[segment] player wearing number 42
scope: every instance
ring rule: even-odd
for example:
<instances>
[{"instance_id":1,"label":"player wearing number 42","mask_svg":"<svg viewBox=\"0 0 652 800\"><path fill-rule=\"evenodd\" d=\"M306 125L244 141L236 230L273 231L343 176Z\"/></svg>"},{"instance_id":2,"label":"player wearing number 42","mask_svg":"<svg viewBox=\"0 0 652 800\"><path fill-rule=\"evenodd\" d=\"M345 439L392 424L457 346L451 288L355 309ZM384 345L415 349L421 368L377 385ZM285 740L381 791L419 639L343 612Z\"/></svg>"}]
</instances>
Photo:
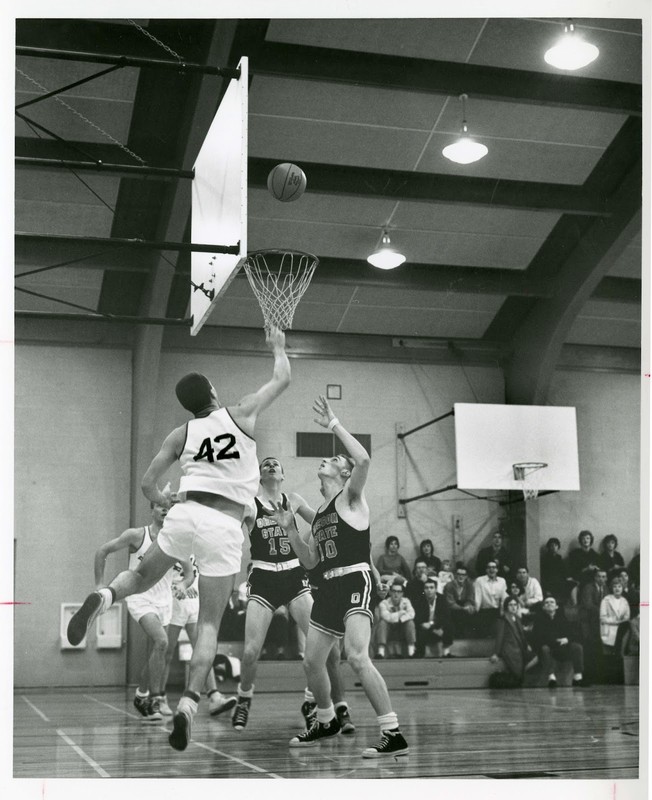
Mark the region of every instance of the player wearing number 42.
<instances>
[{"instance_id":1,"label":"player wearing number 42","mask_svg":"<svg viewBox=\"0 0 652 800\"><path fill-rule=\"evenodd\" d=\"M73 644L79 643L94 620L117 600L145 591L179 560L186 560L194 553L199 576L199 610L197 643L193 650L187 687L178 704L168 742L175 750L185 750L191 738L191 728L202 690L217 651L217 635L225 608L234 588L235 578L240 569L244 536L241 526L245 508L254 500L259 484L258 462L253 434L258 415L274 401L290 383L290 365L285 350L285 336L278 328L271 328L266 339L275 359L272 378L255 392L245 396L235 405L220 407L215 388L203 374L191 373L176 383L177 399L195 418L168 434L142 479L142 491L151 502L168 507L171 503L170 492L160 491L156 483L178 459L182 473L178 494L180 501L169 512L157 539L149 548L136 569L121 572L109 585L91 593L68 624L68 639Z\"/></svg>"}]
</instances>

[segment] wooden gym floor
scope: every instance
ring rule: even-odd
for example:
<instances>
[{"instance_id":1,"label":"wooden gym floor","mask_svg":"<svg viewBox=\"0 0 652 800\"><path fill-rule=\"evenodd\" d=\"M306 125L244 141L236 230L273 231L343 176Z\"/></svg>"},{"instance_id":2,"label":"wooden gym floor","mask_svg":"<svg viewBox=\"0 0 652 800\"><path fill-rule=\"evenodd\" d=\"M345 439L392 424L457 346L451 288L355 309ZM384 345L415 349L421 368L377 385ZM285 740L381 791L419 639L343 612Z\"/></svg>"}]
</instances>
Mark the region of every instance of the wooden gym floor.
<instances>
[{"instance_id":1,"label":"wooden gym floor","mask_svg":"<svg viewBox=\"0 0 652 800\"><path fill-rule=\"evenodd\" d=\"M132 705L133 689L17 691L14 700L13 778L189 778L270 779L459 778L600 779L611 781L638 778L639 740L639 686L595 686L587 688L529 689L495 691L484 689L412 690L391 692L411 754L399 759L364 760L359 756L363 748L378 741L378 729L370 706L361 691L351 691L348 698L357 733L308 749L289 749L286 743L303 726L300 711L303 690L294 693L262 692L255 695L248 726L241 734L231 729L230 712L218 718L209 717L205 700L195 719L192 744L181 754L168 747L166 724L144 724Z\"/></svg>"}]
</instances>

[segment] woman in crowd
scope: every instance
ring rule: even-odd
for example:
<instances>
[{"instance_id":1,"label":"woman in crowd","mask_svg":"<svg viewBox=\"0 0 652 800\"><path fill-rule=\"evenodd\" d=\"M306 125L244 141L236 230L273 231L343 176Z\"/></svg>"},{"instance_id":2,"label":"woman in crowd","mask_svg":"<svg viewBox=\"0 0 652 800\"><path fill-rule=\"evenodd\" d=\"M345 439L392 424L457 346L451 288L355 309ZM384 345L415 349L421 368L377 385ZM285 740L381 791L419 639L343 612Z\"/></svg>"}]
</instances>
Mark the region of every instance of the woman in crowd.
<instances>
[{"instance_id":1,"label":"woman in crowd","mask_svg":"<svg viewBox=\"0 0 652 800\"><path fill-rule=\"evenodd\" d=\"M617 537L613 534L609 534L602 540L600 558L600 567L606 571L608 575L611 575L617 567L624 567L624 560L621 554L617 551L618 543Z\"/></svg>"},{"instance_id":2,"label":"woman in crowd","mask_svg":"<svg viewBox=\"0 0 652 800\"><path fill-rule=\"evenodd\" d=\"M403 583L410 580L412 576L409 566L403 557L399 552L400 544L398 537L394 535L389 535L385 541L385 552L376 560L376 566L381 576L392 576L392 578L397 578Z\"/></svg>"},{"instance_id":3,"label":"woman in crowd","mask_svg":"<svg viewBox=\"0 0 652 800\"><path fill-rule=\"evenodd\" d=\"M419 546L419 553L415 562L421 560L425 561L429 571L438 574L441 569L441 561L434 553L434 547L432 541L429 539L423 539Z\"/></svg>"},{"instance_id":4,"label":"woman in crowd","mask_svg":"<svg viewBox=\"0 0 652 800\"><path fill-rule=\"evenodd\" d=\"M627 629L627 623L630 618L630 607L628 601L623 595L623 584L621 578L614 578L611 582L611 593L606 595L600 603L600 635L605 653L610 654L618 654L620 641Z\"/></svg>"}]
</instances>

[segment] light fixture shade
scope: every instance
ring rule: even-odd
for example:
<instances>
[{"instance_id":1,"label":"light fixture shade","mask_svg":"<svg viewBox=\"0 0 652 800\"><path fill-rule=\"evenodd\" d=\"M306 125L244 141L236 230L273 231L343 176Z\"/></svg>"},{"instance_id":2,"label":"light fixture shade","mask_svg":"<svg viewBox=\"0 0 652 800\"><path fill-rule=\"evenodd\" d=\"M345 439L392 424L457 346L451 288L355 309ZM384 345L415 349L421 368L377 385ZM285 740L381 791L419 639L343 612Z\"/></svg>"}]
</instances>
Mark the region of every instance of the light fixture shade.
<instances>
[{"instance_id":1,"label":"light fixture shade","mask_svg":"<svg viewBox=\"0 0 652 800\"><path fill-rule=\"evenodd\" d=\"M385 270L391 270L401 265L406 260L405 256L397 252L387 248L383 248L367 257L367 261L374 267Z\"/></svg>"},{"instance_id":2,"label":"light fixture shade","mask_svg":"<svg viewBox=\"0 0 652 800\"><path fill-rule=\"evenodd\" d=\"M374 267L385 270L390 270L396 268L406 261L406 257L390 247L390 238L386 231L383 231L381 243L381 247L376 251L367 257L367 261Z\"/></svg>"},{"instance_id":3,"label":"light fixture shade","mask_svg":"<svg viewBox=\"0 0 652 800\"><path fill-rule=\"evenodd\" d=\"M586 66L595 60L599 54L599 49L594 45L589 43L578 37L574 30L574 24L566 25L565 32L559 41L544 54L544 60L550 65L563 70L574 71Z\"/></svg>"},{"instance_id":4,"label":"light fixture shade","mask_svg":"<svg viewBox=\"0 0 652 800\"><path fill-rule=\"evenodd\" d=\"M460 164L468 164L479 160L488 154L488 148L484 145L475 141L469 137L463 137L454 143L445 147L441 152L447 159Z\"/></svg>"}]
</instances>

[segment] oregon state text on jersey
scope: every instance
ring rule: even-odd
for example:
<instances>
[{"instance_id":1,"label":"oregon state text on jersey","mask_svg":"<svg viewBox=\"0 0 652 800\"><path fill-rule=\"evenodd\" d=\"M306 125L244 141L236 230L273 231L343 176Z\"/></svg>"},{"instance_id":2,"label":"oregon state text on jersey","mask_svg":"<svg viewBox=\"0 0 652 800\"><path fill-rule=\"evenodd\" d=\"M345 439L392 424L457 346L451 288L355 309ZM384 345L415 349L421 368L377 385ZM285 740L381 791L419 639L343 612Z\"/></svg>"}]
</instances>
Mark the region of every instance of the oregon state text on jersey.
<instances>
[{"instance_id":1,"label":"oregon state text on jersey","mask_svg":"<svg viewBox=\"0 0 652 800\"><path fill-rule=\"evenodd\" d=\"M255 441L238 427L226 408L220 408L203 417L193 419L187 423L185 443L179 460L183 474L180 481L179 493L183 501L186 491L199 491L217 494L244 505L250 504L258 489L260 476L257 460Z\"/></svg>"},{"instance_id":2,"label":"oregon state text on jersey","mask_svg":"<svg viewBox=\"0 0 652 800\"><path fill-rule=\"evenodd\" d=\"M256 517L250 535L250 545L251 559L276 563L280 563L296 559L297 555L291 546L286 533L277 523L273 517L273 509L265 507L257 496L255 497ZM284 509L288 508L288 500L287 495L283 493L281 502Z\"/></svg>"},{"instance_id":3,"label":"oregon state text on jersey","mask_svg":"<svg viewBox=\"0 0 652 800\"><path fill-rule=\"evenodd\" d=\"M312 534L316 542L320 560L320 567L322 572L338 567L342 567L370 561L370 531L368 526L365 530L358 530L352 527L341 518L335 508L335 502L339 492L328 504L324 510L317 512L312 524Z\"/></svg>"}]
</instances>

